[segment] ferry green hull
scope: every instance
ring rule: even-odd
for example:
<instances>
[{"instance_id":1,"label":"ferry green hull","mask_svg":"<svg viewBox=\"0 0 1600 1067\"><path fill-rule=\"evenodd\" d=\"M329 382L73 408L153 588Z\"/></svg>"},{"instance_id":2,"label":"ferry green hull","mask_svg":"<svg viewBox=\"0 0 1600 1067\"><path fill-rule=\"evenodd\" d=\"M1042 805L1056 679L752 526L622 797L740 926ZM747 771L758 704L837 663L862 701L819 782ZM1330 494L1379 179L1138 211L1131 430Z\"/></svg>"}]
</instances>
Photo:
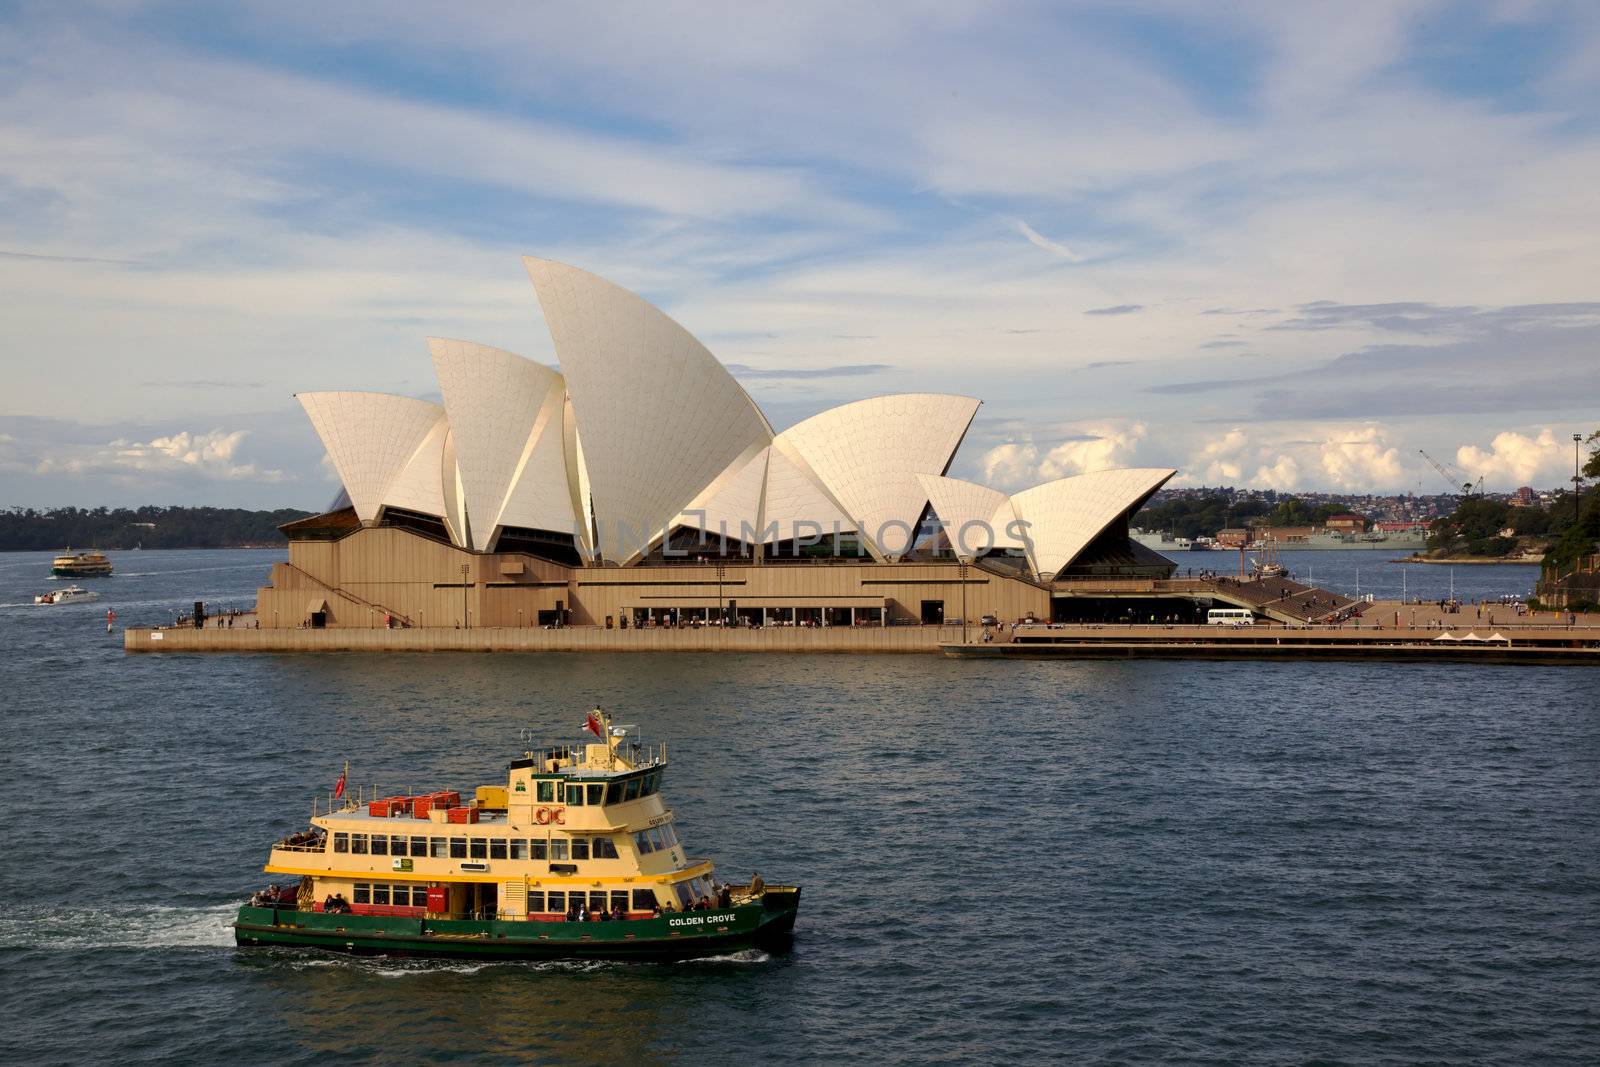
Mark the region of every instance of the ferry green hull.
<instances>
[{"instance_id":1,"label":"ferry green hull","mask_svg":"<svg viewBox=\"0 0 1600 1067\"><path fill-rule=\"evenodd\" d=\"M762 903L729 908L666 914L658 918L587 923L426 919L314 912L243 906L234 925L237 944L242 947L306 947L353 954L488 959L588 959L661 961L720 955L753 947L781 949L790 937L798 909L799 890L768 893Z\"/></svg>"}]
</instances>

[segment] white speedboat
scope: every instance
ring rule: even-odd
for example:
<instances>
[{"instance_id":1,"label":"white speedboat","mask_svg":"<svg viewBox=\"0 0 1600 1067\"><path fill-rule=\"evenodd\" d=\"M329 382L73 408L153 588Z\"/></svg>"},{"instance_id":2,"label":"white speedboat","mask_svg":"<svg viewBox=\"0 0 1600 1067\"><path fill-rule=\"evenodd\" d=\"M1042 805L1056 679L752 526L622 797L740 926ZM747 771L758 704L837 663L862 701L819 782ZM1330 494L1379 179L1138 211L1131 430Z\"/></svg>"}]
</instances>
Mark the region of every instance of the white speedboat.
<instances>
[{"instance_id":1,"label":"white speedboat","mask_svg":"<svg viewBox=\"0 0 1600 1067\"><path fill-rule=\"evenodd\" d=\"M59 590L54 590L34 597L34 604L58 604L77 601L85 601L98 599L100 594L75 585Z\"/></svg>"}]
</instances>

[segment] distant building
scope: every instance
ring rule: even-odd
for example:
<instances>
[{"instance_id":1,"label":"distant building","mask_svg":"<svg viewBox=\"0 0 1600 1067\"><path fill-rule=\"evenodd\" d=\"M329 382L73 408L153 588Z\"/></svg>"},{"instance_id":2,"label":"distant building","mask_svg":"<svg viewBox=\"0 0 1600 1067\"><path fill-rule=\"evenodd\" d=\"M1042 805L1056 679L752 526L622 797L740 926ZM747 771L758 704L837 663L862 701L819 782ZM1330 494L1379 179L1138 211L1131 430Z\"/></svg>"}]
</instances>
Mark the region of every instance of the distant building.
<instances>
[{"instance_id":1,"label":"distant building","mask_svg":"<svg viewBox=\"0 0 1600 1067\"><path fill-rule=\"evenodd\" d=\"M1280 544L1297 544L1309 542L1316 531L1314 527L1307 526L1260 527L1256 532L1259 539L1276 541Z\"/></svg>"},{"instance_id":2,"label":"distant building","mask_svg":"<svg viewBox=\"0 0 1600 1067\"><path fill-rule=\"evenodd\" d=\"M1514 506L1532 506L1536 501L1536 494L1532 487L1524 486L1518 488L1511 496L1510 503Z\"/></svg>"},{"instance_id":3,"label":"distant building","mask_svg":"<svg viewBox=\"0 0 1600 1067\"><path fill-rule=\"evenodd\" d=\"M1333 516L1326 520L1325 526L1330 532L1343 533L1364 533L1367 527L1367 521L1363 516L1352 514L1343 514Z\"/></svg>"},{"instance_id":4,"label":"distant building","mask_svg":"<svg viewBox=\"0 0 1600 1067\"><path fill-rule=\"evenodd\" d=\"M1251 540L1251 533L1248 529L1238 528L1220 530L1216 536L1217 543L1227 548L1238 548L1243 546Z\"/></svg>"},{"instance_id":5,"label":"distant building","mask_svg":"<svg viewBox=\"0 0 1600 1067\"><path fill-rule=\"evenodd\" d=\"M1423 521L1381 521L1372 525L1375 531L1386 534L1421 532L1426 532L1429 524Z\"/></svg>"}]
</instances>

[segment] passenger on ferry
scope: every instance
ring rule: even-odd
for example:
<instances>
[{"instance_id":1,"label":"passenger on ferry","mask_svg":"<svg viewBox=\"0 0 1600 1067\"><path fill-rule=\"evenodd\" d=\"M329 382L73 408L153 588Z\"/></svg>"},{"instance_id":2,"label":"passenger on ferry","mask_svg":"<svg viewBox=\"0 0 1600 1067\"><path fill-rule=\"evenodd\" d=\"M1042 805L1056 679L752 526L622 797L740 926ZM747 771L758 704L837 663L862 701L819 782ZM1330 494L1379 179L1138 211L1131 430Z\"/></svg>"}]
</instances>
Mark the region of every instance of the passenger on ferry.
<instances>
[{"instance_id":1,"label":"passenger on ferry","mask_svg":"<svg viewBox=\"0 0 1600 1067\"><path fill-rule=\"evenodd\" d=\"M732 902L731 891L726 884L722 884L719 889L717 901L718 907L726 909L732 906Z\"/></svg>"},{"instance_id":2,"label":"passenger on ferry","mask_svg":"<svg viewBox=\"0 0 1600 1067\"><path fill-rule=\"evenodd\" d=\"M764 882L758 872L753 872L750 887L750 892L752 896L760 896L764 891L765 887Z\"/></svg>"}]
</instances>

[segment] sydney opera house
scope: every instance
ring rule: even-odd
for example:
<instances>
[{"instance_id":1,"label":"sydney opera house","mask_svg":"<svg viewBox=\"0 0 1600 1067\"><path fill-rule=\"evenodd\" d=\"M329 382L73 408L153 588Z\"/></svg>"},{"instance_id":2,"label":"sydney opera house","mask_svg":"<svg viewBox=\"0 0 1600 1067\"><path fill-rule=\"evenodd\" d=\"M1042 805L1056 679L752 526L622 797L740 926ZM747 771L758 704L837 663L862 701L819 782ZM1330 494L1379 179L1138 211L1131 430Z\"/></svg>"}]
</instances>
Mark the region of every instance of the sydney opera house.
<instances>
[{"instance_id":1,"label":"sydney opera house","mask_svg":"<svg viewBox=\"0 0 1600 1067\"><path fill-rule=\"evenodd\" d=\"M960 615L1059 618L1074 586L1087 580L1166 577L1173 565L1128 537L1128 519L1173 473L1167 469L1106 470L1053 481L1011 494L946 475L981 402L970 397L925 393L887 395L846 403L778 432L727 369L685 328L638 296L581 269L529 257L525 262L553 341L560 371L509 352L460 340L429 340L442 403L377 392L305 392L297 395L344 487L331 511L284 526L291 553L258 596L261 627L628 626L695 621L748 625L887 625L949 621Z\"/></svg>"}]
</instances>

